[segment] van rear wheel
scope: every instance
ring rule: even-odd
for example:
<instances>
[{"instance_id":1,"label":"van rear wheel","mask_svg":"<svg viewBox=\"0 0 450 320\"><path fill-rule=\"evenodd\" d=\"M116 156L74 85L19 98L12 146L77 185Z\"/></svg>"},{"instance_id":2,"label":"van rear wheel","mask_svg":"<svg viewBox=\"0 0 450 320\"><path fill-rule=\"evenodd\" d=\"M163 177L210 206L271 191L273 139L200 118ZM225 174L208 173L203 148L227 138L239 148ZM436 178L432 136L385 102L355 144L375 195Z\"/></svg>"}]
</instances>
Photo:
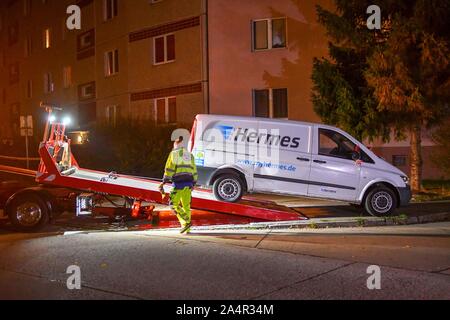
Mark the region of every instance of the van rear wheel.
<instances>
[{"instance_id":1,"label":"van rear wheel","mask_svg":"<svg viewBox=\"0 0 450 320\"><path fill-rule=\"evenodd\" d=\"M384 216L389 216L394 212L397 207L397 198L392 190L384 186L380 186L373 189L369 192L365 198L363 205L366 212L370 215L379 217Z\"/></svg>"},{"instance_id":2,"label":"van rear wheel","mask_svg":"<svg viewBox=\"0 0 450 320\"><path fill-rule=\"evenodd\" d=\"M232 174L226 174L217 178L213 185L213 189L215 198L220 201L230 202L233 203L238 201L242 198L244 191L244 185L240 177L236 175Z\"/></svg>"}]
</instances>

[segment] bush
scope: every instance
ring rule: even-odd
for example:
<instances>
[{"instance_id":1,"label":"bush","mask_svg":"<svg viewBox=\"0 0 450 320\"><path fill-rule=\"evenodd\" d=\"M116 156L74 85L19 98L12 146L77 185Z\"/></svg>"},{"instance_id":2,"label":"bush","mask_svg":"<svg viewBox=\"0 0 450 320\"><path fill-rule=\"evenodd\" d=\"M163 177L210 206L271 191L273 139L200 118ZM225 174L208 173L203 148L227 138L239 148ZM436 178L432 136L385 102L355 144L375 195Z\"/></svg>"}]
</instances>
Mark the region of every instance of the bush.
<instances>
[{"instance_id":1,"label":"bush","mask_svg":"<svg viewBox=\"0 0 450 320\"><path fill-rule=\"evenodd\" d=\"M88 144L77 146L72 148L76 158L81 167L97 170L106 171L115 171L119 173L141 176L158 178L162 177L166 159L172 147L171 136L172 132L180 126L157 126L151 121L136 124L128 120L123 120L114 127L100 124L93 127L90 131Z\"/></svg>"}]
</instances>

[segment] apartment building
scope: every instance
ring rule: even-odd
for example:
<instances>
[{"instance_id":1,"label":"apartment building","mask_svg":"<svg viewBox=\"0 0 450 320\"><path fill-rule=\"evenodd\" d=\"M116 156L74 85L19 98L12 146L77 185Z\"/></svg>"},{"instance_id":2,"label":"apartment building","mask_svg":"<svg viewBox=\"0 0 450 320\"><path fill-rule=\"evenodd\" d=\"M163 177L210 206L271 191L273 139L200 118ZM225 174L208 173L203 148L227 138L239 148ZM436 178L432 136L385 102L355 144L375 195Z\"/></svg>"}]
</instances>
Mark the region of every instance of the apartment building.
<instances>
[{"instance_id":1,"label":"apartment building","mask_svg":"<svg viewBox=\"0 0 450 320\"><path fill-rule=\"evenodd\" d=\"M269 117L318 122L319 118L314 112L310 97L312 85L311 79L313 58L327 56L328 42L323 27L317 22L316 5L332 9L334 4L331 0L313 1L285 1L253 0L243 1L231 0L214 0L209 2L209 50L210 84L210 105L211 113Z\"/></svg>"},{"instance_id":2,"label":"apartment building","mask_svg":"<svg viewBox=\"0 0 450 320\"><path fill-rule=\"evenodd\" d=\"M12 139L20 135L19 116L32 115L37 134L44 121L44 112L38 108L40 101L61 105L74 119L73 128L87 129L92 123L103 121L114 123L118 118L151 119L157 124L178 123L190 124L196 114L205 113L267 117L318 122L310 97L312 84L311 78L313 58L326 56L328 51L325 30L317 23L316 4L332 10L333 0L302 1L298 0L41 0L2 0L0 4L0 109L0 135L2 139ZM406 144L377 145L373 147L388 160L408 172L409 151ZM69 30L66 25L67 7L76 3L81 9L81 30ZM440 177L440 173L425 156L425 167L434 168L426 171L425 177ZM426 146L427 152L433 152L431 143Z\"/></svg>"},{"instance_id":3,"label":"apartment building","mask_svg":"<svg viewBox=\"0 0 450 320\"><path fill-rule=\"evenodd\" d=\"M1 2L0 57L1 78L0 87L1 92L0 107L2 116L9 117L2 125L1 137L10 137L19 134L19 115L32 115L36 126L43 122L43 114L38 105L42 101L62 106L75 120L75 126L86 127L97 121L115 121L119 117L130 117L134 119L153 119L158 123L192 122L193 115L207 111L207 79L205 30L206 14L205 1L197 0L10 0ZM81 8L81 30L68 30L66 8L75 3Z\"/></svg>"}]
</instances>

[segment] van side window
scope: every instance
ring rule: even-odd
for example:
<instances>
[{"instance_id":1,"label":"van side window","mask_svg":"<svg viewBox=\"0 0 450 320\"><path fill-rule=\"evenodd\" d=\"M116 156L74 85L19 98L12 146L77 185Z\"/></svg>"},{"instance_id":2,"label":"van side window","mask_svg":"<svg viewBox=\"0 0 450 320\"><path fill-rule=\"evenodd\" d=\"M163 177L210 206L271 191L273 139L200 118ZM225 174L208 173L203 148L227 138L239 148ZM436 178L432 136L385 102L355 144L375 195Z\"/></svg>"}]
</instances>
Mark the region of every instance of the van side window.
<instances>
[{"instance_id":1,"label":"van side window","mask_svg":"<svg viewBox=\"0 0 450 320\"><path fill-rule=\"evenodd\" d=\"M346 137L339 133L331 130L323 129L319 129L319 154L324 156L328 156L351 160L352 160L352 154L356 149L356 145ZM368 163L374 163L372 159L365 153L361 149L361 160Z\"/></svg>"}]
</instances>

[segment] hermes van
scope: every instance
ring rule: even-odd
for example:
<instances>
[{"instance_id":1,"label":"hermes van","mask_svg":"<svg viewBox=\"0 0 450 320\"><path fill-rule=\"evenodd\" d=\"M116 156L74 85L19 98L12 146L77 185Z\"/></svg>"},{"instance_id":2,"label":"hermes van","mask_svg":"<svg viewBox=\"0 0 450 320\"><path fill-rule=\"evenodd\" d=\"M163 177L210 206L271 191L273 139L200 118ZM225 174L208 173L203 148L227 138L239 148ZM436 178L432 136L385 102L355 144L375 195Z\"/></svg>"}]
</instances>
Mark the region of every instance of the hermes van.
<instances>
[{"instance_id":1,"label":"hermes van","mask_svg":"<svg viewBox=\"0 0 450 320\"><path fill-rule=\"evenodd\" d=\"M199 173L199 185L212 187L216 198L221 201L236 202L240 200L244 193L271 193L337 200L360 205L369 213L376 216L390 215L397 207L408 204L411 198L411 193L408 177L401 171L377 156L365 146L350 135L335 127L319 124L273 119L211 115L198 115L194 123L189 147L195 157Z\"/></svg>"}]
</instances>

